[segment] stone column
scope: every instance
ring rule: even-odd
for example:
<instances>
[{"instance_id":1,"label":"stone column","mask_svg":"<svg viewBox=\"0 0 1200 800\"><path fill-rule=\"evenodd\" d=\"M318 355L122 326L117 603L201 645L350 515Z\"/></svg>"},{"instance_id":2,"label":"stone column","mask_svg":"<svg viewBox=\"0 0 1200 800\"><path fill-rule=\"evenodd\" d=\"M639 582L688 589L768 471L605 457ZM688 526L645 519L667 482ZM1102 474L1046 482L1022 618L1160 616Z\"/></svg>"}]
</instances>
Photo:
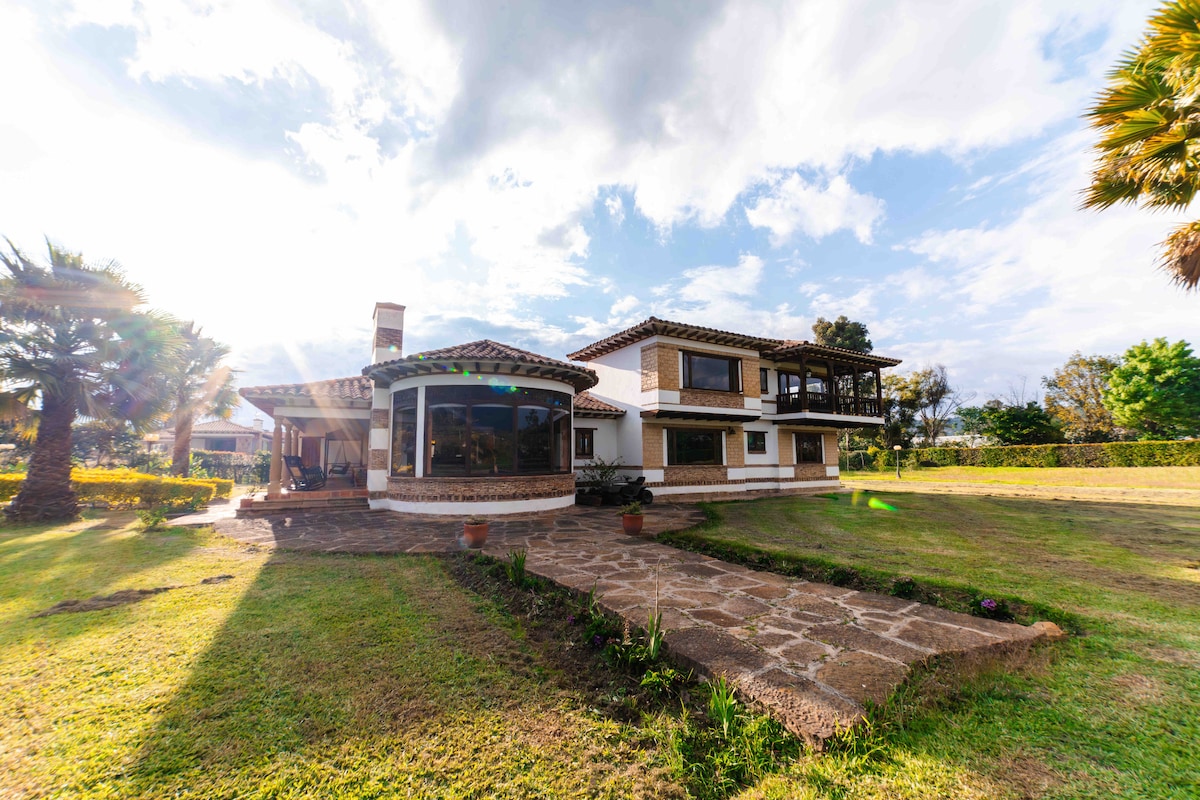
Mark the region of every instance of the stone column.
<instances>
[{"instance_id":1,"label":"stone column","mask_svg":"<svg viewBox=\"0 0 1200 800\"><path fill-rule=\"evenodd\" d=\"M269 478L268 494L279 494L281 490L282 452L282 440L283 436L282 425L280 418L274 418L274 431L271 446L271 456Z\"/></svg>"}]
</instances>

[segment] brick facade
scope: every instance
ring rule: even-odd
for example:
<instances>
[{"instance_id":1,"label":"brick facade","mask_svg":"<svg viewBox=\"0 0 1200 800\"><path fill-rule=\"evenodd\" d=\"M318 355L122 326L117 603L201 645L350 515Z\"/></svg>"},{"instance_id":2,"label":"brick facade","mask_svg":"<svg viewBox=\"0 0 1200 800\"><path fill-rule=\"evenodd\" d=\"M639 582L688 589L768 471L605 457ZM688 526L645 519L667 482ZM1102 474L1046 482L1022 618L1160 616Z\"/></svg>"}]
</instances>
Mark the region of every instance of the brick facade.
<instances>
[{"instance_id":1,"label":"brick facade","mask_svg":"<svg viewBox=\"0 0 1200 800\"><path fill-rule=\"evenodd\" d=\"M823 464L804 463L795 466L795 480L801 481L812 480L823 480L827 479L825 468Z\"/></svg>"},{"instance_id":2,"label":"brick facade","mask_svg":"<svg viewBox=\"0 0 1200 800\"><path fill-rule=\"evenodd\" d=\"M573 473L551 475L489 477L483 478L414 478L388 477L387 499L405 502L489 502L557 498L573 495L575 491L575 477Z\"/></svg>"},{"instance_id":3,"label":"brick facade","mask_svg":"<svg viewBox=\"0 0 1200 800\"><path fill-rule=\"evenodd\" d=\"M402 352L403 338L403 329L385 328L380 327L375 330L374 347L379 348L388 348L395 347L397 353Z\"/></svg>"},{"instance_id":4,"label":"brick facade","mask_svg":"<svg viewBox=\"0 0 1200 800\"><path fill-rule=\"evenodd\" d=\"M680 389L680 403L684 405L734 409L743 409L745 405L743 395L739 393L709 390L687 389Z\"/></svg>"},{"instance_id":5,"label":"brick facade","mask_svg":"<svg viewBox=\"0 0 1200 800\"><path fill-rule=\"evenodd\" d=\"M389 426L389 419L390 413L388 409L384 408L375 408L371 409L370 426L373 429L382 429L386 430Z\"/></svg>"},{"instance_id":6,"label":"brick facade","mask_svg":"<svg viewBox=\"0 0 1200 800\"><path fill-rule=\"evenodd\" d=\"M709 485L744 483L744 480L729 480L727 468L722 465L691 465L687 466L666 466L663 485L672 486Z\"/></svg>"},{"instance_id":7,"label":"brick facade","mask_svg":"<svg viewBox=\"0 0 1200 800\"><path fill-rule=\"evenodd\" d=\"M779 428L777 431L778 441L779 466L791 466L795 464L795 449L793 436L794 431L790 429Z\"/></svg>"},{"instance_id":8,"label":"brick facade","mask_svg":"<svg viewBox=\"0 0 1200 800\"><path fill-rule=\"evenodd\" d=\"M388 458L390 453L385 449L373 449L369 451L368 470L378 470L387 471L389 468Z\"/></svg>"},{"instance_id":9,"label":"brick facade","mask_svg":"<svg viewBox=\"0 0 1200 800\"><path fill-rule=\"evenodd\" d=\"M642 430L642 465L644 469L661 469L665 463L665 458L663 440L663 433L664 426L660 425L643 423Z\"/></svg>"},{"instance_id":10,"label":"brick facade","mask_svg":"<svg viewBox=\"0 0 1200 800\"><path fill-rule=\"evenodd\" d=\"M727 467L743 467L745 464L745 435L741 427L736 427L733 433L727 433L725 439L726 448L725 461Z\"/></svg>"},{"instance_id":11,"label":"brick facade","mask_svg":"<svg viewBox=\"0 0 1200 800\"><path fill-rule=\"evenodd\" d=\"M657 353L657 345L645 345L640 350L641 391L652 391L657 389L659 385Z\"/></svg>"},{"instance_id":12,"label":"brick facade","mask_svg":"<svg viewBox=\"0 0 1200 800\"><path fill-rule=\"evenodd\" d=\"M824 447L825 465L830 466L836 466L839 464L838 437L837 433L824 433Z\"/></svg>"}]
</instances>

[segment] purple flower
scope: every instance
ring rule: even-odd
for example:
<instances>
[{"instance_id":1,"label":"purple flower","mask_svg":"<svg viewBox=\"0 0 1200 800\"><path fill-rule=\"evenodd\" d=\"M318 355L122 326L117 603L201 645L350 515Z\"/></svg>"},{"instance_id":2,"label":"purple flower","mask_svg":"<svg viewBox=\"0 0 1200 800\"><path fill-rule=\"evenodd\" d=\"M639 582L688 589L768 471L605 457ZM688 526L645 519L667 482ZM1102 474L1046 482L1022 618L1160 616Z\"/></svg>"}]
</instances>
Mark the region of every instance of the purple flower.
<instances>
[{"instance_id":1,"label":"purple flower","mask_svg":"<svg viewBox=\"0 0 1200 800\"><path fill-rule=\"evenodd\" d=\"M982 608L989 611L993 611L997 609L997 604L995 600L988 598L990 599L984 599L980 604Z\"/></svg>"},{"instance_id":2,"label":"purple flower","mask_svg":"<svg viewBox=\"0 0 1200 800\"><path fill-rule=\"evenodd\" d=\"M568 616L567 621L569 625L575 625L576 621L576 618L573 614Z\"/></svg>"},{"instance_id":3,"label":"purple flower","mask_svg":"<svg viewBox=\"0 0 1200 800\"><path fill-rule=\"evenodd\" d=\"M601 634L596 634L593 638L593 645L598 647L604 644L604 638Z\"/></svg>"}]
</instances>

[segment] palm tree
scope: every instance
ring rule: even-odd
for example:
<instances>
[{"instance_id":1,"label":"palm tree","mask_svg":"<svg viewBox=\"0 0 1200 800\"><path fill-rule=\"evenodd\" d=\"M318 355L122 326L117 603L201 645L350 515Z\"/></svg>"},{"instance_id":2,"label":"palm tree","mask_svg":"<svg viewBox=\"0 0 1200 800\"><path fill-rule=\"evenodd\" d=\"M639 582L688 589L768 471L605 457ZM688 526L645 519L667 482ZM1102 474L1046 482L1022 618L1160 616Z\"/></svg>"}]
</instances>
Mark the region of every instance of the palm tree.
<instances>
[{"instance_id":1,"label":"palm tree","mask_svg":"<svg viewBox=\"0 0 1200 800\"><path fill-rule=\"evenodd\" d=\"M228 418L240 401L234 385L234 371L221 363L229 353L228 347L202 335L192 322L180 324L179 331L184 345L175 368L168 376L172 398L175 437L174 442L171 473L186 478L190 468L190 440L195 418L207 415Z\"/></svg>"},{"instance_id":2,"label":"palm tree","mask_svg":"<svg viewBox=\"0 0 1200 800\"><path fill-rule=\"evenodd\" d=\"M164 360L172 358L178 345L171 321L163 315L139 310L144 302L141 288L126 280L117 264L86 265L81 256L48 243L49 260L44 267L33 262L7 240L11 253L0 253L0 260L10 273L0 277L0 409L8 408L9 416L28 416L36 426L36 436L25 480L6 512L13 521L57 521L75 518L79 509L70 483L72 427L78 416L97 420L128 419L143 427L163 417L165 397L158 379Z\"/></svg>"},{"instance_id":3,"label":"palm tree","mask_svg":"<svg viewBox=\"0 0 1200 800\"><path fill-rule=\"evenodd\" d=\"M1200 186L1200 0L1174 0L1163 5L1149 21L1149 29L1139 48L1126 54L1110 74L1108 84L1087 114L1093 126L1102 132L1092 183L1084 195L1083 207L1104 209L1118 203L1140 204L1153 209L1186 210ZM1166 239L1160 265L1189 291L1200 286L1200 220L1181 225Z\"/></svg>"}]
</instances>

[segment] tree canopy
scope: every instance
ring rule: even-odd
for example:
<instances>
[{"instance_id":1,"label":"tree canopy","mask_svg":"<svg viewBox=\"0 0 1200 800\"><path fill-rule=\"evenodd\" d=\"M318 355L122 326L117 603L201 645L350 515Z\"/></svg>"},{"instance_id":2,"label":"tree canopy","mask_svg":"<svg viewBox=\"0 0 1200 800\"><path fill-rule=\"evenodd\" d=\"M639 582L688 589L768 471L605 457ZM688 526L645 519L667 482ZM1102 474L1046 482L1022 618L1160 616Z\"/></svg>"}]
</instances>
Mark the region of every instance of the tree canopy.
<instances>
[{"instance_id":1,"label":"tree canopy","mask_svg":"<svg viewBox=\"0 0 1200 800\"><path fill-rule=\"evenodd\" d=\"M1183 210L1189 206L1200 184L1200 129L1195 121L1200 117L1200 0L1173 0L1162 5L1149 22L1149 28L1139 46L1122 57L1087 115L1101 134L1091 185L1085 193L1083 207L1103 209L1119 203L1138 204L1154 209ZM1175 229L1164 243L1161 265L1186 289L1200 287L1200 221L1191 221Z\"/></svg>"},{"instance_id":2,"label":"tree canopy","mask_svg":"<svg viewBox=\"0 0 1200 800\"><path fill-rule=\"evenodd\" d=\"M1026 445L1056 443L1065 440L1062 432L1047 412L1034 401L1009 404L999 401L990 401L981 407L967 407L959 410L959 417L964 420L964 429L971 427L973 433L981 434L1001 445Z\"/></svg>"},{"instance_id":3,"label":"tree canopy","mask_svg":"<svg viewBox=\"0 0 1200 800\"><path fill-rule=\"evenodd\" d=\"M819 317L812 327L815 343L825 346L837 347L862 352L870 352L873 348L867 327L864 323L849 320L844 314L832 321Z\"/></svg>"},{"instance_id":4,"label":"tree canopy","mask_svg":"<svg viewBox=\"0 0 1200 800\"><path fill-rule=\"evenodd\" d=\"M1121 363L1111 371L1103 397L1104 406L1112 413L1114 421L1144 439L1169 439L1200 434L1200 358L1194 357L1188 343L1182 340L1172 344L1165 338L1158 338L1149 343L1144 341L1129 348L1123 356Z\"/></svg>"},{"instance_id":5,"label":"tree canopy","mask_svg":"<svg viewBox=\"0 0 1200 800\"><path fill-rule=\"evenodd\" d=\"M1046 391L1044 398L1045 410L1061 428L1068 441L1075 443L1104 442L1116 438L1112 414L1103 404L1102 397L1110 375L1119 363L1115 358L1099 355L1086 357L1076 350L1061 368L1055 370L1052 375L1042 378L1042 384Z\"/></svg>"},{"instance_id":6,"label":"tree canopy","mask_svg":"<svg viewBox=\"0 0 1200 800\"><path fill-rule=\"evenodd\" d=\"M9 273L0 277L0 406L12 416L32 417L37 429L26 477L6 513L17 521L53 521L74 518L78 508L70 483L72 426L77 417L94 420L125 419L146 427L162 418L166 399L159 379L165 359L173 358L179 342L169 318L143 309L142 289L126 279L117 264L87 265L81 256L48 243L47 263L37 264L9 241L9 253L0 254L0 261Z\"/></svg>"},{"instance_id":7,"label":"tree canopy","mask_svg":"<svg viewBox=\"0 0 1200 800\"><path fill-rule=\"evenodd\" d=\"M178 330L183 345L179 354L165 375L171 397L174 438L171 471L173 475L188 477L190 467L190 441L195 419L206 415L227 419L240 400L234 386L235 373L223 362L229 353L229 348L202 334L193 322L180 323Z\"/></svg>"}]
</instances>

